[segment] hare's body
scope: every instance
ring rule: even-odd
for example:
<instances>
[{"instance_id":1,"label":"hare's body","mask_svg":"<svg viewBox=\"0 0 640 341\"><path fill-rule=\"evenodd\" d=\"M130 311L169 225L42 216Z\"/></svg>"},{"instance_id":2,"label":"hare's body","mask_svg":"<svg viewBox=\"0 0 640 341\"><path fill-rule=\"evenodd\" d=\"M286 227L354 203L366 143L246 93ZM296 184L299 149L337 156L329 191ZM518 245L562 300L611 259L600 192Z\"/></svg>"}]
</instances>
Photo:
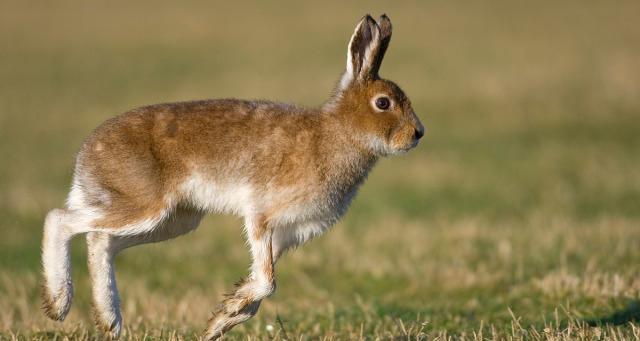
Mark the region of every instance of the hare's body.
<instances>
[{"instance_id":1,"label":"hare's body","mask_svg":"<svg viewBox=\"0 0 640 341\"><path fill-rule=\"evenodd\" d=\"M422 135L422 127L404 94L394 83L377 78L377 71L391 34L390 22L383 15L380 26L367 16L357 27L349 46L347 69L334 96L321 108L311 109L265 101L247 101L231 99L198 101L153 105L134 110L104 122L85 142L77 158L72 187L65 210L53 210L47 215L43 242L44 306L47 314L58 321L65 318L71 302L72 289L68 243L75 234L87 233L87 239L96 323L113 337L118 337L121 327L119 301L112 258L121 250L134 245L170 239L195 229L206 212L232 213L243 217L253 260L251 274L238 284L237 290L226 298L210 320L204 337L214 340L234 326L254 315L261 301L275 290L274 263L282 253L325 231L344 214L357 189L379 157L412 149Z\"/></svg>"},{"instance_id":2,"label":"hare's body","mask_svg":"<svg viewBox=\"0 0 640 341\"><path fill-rule=\"evenodd\" d=\"M274 235L284 249L297 240L302 242L335 222L344 212L355 191L377 158L369 152L355 147L339 118L321 111L262 101L210 100L156 105L137 109L105 122L88 138L78 156L73 186L68 201L68 210L87 213L94 231L108 230L112 234L124 236L152 233L160 223L171 218L174 212L221 212L269 221L274 228ZM296 229L286 229L291 224Z\"/></svg>"}]
</instances>

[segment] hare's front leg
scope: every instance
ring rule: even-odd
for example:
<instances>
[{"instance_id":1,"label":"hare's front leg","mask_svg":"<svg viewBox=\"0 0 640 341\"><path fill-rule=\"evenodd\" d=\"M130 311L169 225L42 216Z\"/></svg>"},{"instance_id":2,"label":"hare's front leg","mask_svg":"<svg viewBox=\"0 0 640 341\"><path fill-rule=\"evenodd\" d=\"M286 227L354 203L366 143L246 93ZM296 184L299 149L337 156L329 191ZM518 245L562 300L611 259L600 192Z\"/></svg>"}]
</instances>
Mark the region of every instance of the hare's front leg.
<instances>
[{"instance_id":1,"label":"hare's front leg","mask_svg":"<svg viewBox=\"0 0 640 341\"><path fill-rule=\"evenodd\" d=\"M247 219L245 223L253 261L250 275L237 283L235 291L226 297L210 318L204 336L204 340L216 340L236 325L249 319L256 314L262 299L271 295L275 290L274 266L275 262L272 246L272 239L273 231L268 227L268 223L263 219Z\"/></svg>"}]
</instances>

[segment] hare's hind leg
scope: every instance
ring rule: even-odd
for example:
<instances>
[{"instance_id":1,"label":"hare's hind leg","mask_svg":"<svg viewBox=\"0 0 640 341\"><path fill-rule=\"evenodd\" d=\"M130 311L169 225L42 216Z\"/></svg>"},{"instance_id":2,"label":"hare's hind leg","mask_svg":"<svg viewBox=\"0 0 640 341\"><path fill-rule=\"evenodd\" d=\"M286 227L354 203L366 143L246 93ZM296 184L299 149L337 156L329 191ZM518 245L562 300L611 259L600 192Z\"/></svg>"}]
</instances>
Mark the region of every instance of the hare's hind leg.
<instances>
[{"instance_id":1,"label":"hare's hind leg","mask_svg":"<svg viewBox=\"0 0 640 341\"><path fill-rule=\"evenodd\" d=\"M155 225L148 228L147 232L135 235L116 235L117 231L109 230L102 232L92 232L87 234L88 264L92 282L92 288L94 315L94 320L97 327L113 339L118 338L122 328L122 320L120 308L120 300L115 276L114 259L119 252L127 248L140 244L158 242L176 237L189 232L195 229L203 216L202 212L178 208L171 215Z\"/></svg>"},{"instance_id":2,"label":"hare's hind leg","mask_svg":"<svg viewBox=\"0 0 640 341\"><path fill-rule=\"evenodd\" d=\"M44 313L52 319L60 321L64 320L69 310L72 301L73 289L71 274L70 249L70 242L74 235L88 232L89 220L78 211L71 210L53 209L46 215L42 247L43 289L42 293Z\"/></svg>"},{"instance_id":3,"label":"hare's hind leg","mask_svg":"<svg viewBox=\"0 0 640 341\"><path fill-rule=\"evenodd\" d=\"M99 329L113 338L118 338L120 334L122 322L120 310L120 300L116 283L114 264L114 257L117 252L115 237L103 232L91 232L86 235L88 258L88 266L92 283L92 289L94 320Z\"/></svg>"},{"instance_id":4,"label":"hare's hind leg","mask_svg":"<svg viewBox=\"0 0 640 341\"><path fill-rule=\"evenodd\" d=\"M144 240L144 236L154 231L162 218L160 213L157 219L141 219L132 217L131 221L140 221L140 222L114 228L103 228L87 234L86 240L87 242L88 266L92 284L93 310L94 321L97 328L111 339L115 339L120 336L122 321L120 309L120 300L115 275L114 258L117 253L124 248L133 245L138 240Z\"/></svg>"},{"instance_id":5,"label":"hare's hind leg","mask_svg":"<svg viewBox=\"0 0 640 341\"><path fill-rule=\"evenodd\" d=\"M235 291L227 296L210 318L204 336L204 340L216 340L236 325L249 319L256 314L262 300L272 294L275 290L274 267L275 263L274 254L278 254L272 249L272 232L269 228L267 222L262 219L253 220L247 219L246 224L248 241L250 245L253 262L250 275L237 283Z\"/></svg>"}]
</instances>

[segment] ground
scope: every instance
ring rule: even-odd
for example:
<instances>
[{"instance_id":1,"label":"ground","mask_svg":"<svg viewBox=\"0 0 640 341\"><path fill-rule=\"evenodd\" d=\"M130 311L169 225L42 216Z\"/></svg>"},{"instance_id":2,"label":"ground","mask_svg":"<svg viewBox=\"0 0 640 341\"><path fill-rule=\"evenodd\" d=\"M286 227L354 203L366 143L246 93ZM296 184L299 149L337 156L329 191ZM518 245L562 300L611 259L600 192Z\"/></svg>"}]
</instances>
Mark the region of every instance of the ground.
<instances>
[{"instance_id":1,"label":"ground","mask_svg":"<svg viewBox=\"0 0 640 341\"><path fill-rule=\"evenodd\" d=\"M9 0L0 4L0 229L0 338L93 340L85 249L82 238L73 241L75 297L71 312L64 324L46 320L39 307L39 251L43 218L48 210L62 206L69 186L74 156L85 136L103 120L134 107L158 102L218 97L269 98L316 106L324 100L344 67L347 41L361 15L388 13L396 27L381 74L401 84L427 129L422 145L407 155L386 159L373 171L345 218L324 236L285 256L277 265L278 293L266 300L255 319L233 330L228 339L546 339L640 339L640 49L639 2L633 1L452 3L446 1L361 4L353 2L220 3L200 2L79 2L32 3ZM247 270L249 261L238 218L212 215L194 233L163 244L136 247L119 255L116 265L125 322L124 339L191 339L199 335L218 301Z\"/></svg>"}]
</instances>

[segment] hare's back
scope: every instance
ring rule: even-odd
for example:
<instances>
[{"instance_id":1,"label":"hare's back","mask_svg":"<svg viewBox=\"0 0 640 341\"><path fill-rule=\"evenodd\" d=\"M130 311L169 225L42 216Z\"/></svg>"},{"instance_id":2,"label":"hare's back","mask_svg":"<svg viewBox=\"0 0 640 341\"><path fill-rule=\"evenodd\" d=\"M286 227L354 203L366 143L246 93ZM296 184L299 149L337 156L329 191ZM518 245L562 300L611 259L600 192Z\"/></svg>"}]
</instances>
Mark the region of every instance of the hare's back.
<instances>
[{"instance_id":1,"label":"hare's back","mask_svg":"<svg viewBox=\"0 0 640 341\"><path fill-rule=\"evenodd\" d=\"M214 100L160 104L139 108L107 120L93 131L85 141L77 159L76 173L91 173L94 178L115 191L119 192L154 193L170 185L170 179L176 179L194 161L195 154L206 154L211 157L220 154L233 155L230 151L240 140L236 136L243 136L239 132L248 124L246 115L237 109L244 106L242 101Z\"/></svg>"},{"instance_id":2,"label":"hare's back","mask_svg":"<svg viewBox=\"0 0 640 341\"><path fill-rule=\"evenodd\" d=\"M145 207L171 193L178 192L181 185L197 172L211 180L222 179L228 181L235 177L255 177L257 172L276 172L283 156L276 149L288 149L290 136L295 139L295 130L299 129L304 115L294 112L297 108L273 102L226 99L160 104L139 108L110 119L98 127L85 142L77 159L74 183L90 192L95 187L95 197L105 197L122 198L129 205ZM273 155L280 155L276 160Z\"/></svg>"}]
</instances>

